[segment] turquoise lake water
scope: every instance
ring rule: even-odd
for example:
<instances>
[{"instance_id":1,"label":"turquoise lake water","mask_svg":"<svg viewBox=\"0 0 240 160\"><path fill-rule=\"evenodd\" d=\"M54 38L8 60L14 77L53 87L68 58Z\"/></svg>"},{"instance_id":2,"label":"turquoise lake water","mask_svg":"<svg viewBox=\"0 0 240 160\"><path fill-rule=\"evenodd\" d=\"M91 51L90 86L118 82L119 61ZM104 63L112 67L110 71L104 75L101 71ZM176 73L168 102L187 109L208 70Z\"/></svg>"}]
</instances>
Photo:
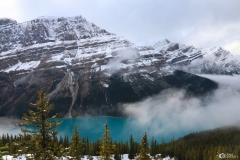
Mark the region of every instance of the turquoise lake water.
<instances>
[{"instance_id":1,"label":"turquoise lake water","mask_svg":"<svg viewBox=\"0 0 240 160\"><path fill-rule=\"evenodd\" d=\"M81 118L75 118L67 119L61 118L57 120L63 121L62 122L62 124L56 128L59 134L57 135L68 135L69 139L72 136L74 128L74 124L77 124L79 133L82 138L84 137L88 137L88 139L94 141L98 140L102 137L104 130L104 124L107 123L110 131L112 140L123 141L129 140L130 135L132 134L135 141L136 141L140 142L143 135L146 130L148 136L149 142L150 142L152 135L159 142L161 142L163 137L166 143L167 142L172 138L173 136L175 140L178 138L195 131L187 130L181 130L176 132L166 131L163 133L158 133L159 128L160 127L156 128L153 126L142 126L137 123L136 124L136 119L132 118L125 118L105 117L85 117ZM15 128L14 130L20 130L16 128Z\"/></svg>"},{"instance_id":2,"label":"turquoise lake water","mask_svg":"<svg viewBox=\"0 0 240 160\"><path fill-rule=\"evenodd\" d=\"M170 130L169 134L167 131L162 134L160 133L156 133L157 128L152 127L154 126L141 126L137 124L134 118L126 118L104 117L85 117L83 118L61 119L62 123L57 129L58 130L60 135L65 135L67 134L70 138L73 133L74 124L76 123L81 137L88 137L90 141L91 140L95 141L101 138L103 134L104 130L104 124L107 123L110 131L112 140L123 141L129 140L130 135L132 134L134 139L135 140L140 142L143 135L146 130L148 137L149 141L153 135L158 142L161 142L163 137L165 141L168 141L172 139L173 136L176 139L189 133L193 132L195 131L181 131L172 133Z\"/></svg>"}]
</instances>

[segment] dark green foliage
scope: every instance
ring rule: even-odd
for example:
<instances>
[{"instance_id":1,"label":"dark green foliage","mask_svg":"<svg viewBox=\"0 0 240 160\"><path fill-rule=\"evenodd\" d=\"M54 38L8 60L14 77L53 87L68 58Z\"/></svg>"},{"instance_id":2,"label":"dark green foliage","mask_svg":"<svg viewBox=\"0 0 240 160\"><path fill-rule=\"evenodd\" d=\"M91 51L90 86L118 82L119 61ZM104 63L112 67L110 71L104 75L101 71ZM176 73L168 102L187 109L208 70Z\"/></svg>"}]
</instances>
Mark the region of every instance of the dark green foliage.
<instances>
[{"instance_id":1,"label":"dark green foliage","mask_svg":"<svg viewBox=\"0 0 240 160\"><path fill-rule=\"evenodd\" d=\"M88 138L82 138L83 148L84 148L83 153L83 155L87 155L88 151L89 153L89 149L88 145L89 147L89 142Z\"/></svg>"},{"instance_id":2,"label":"dark green foliage","mask_svg":"<svg viewBox=\"0 0 240 160\"><path fill-rule=\"evenodd\" d=\"M155 139L154 138L153 136L152 138L150 151L150 155L153 156L155 156L156 155L158 151L157 150L157 143Z\"/></svg>"},{"instance_id":3,"label":"dark green foliage","mask_svg":"<svg viewBox=\"0 0 240 160\"><path fill-rule=\"evenodd\" d=\"M100 150L99 155L101 156L101 160L110 160L115 151L116 147L117 146L112 145L112 141L110 135L110 129L109 131L108 126L109 125L105 124L103 137L101 138L100 143L100 148L99 146Z\"/></svg>"},{"instance_id":4,"label":"dark green foliage","mask_svg":"<svg viewBox=\"0 0 240 160\"><path fill-rule=\"evenodd\" d=\"M114 157L115 160L121 160L120 150L121 148L119 144L118 146L118 144L115 140L114 144L115 148Z\"/></svg>"},{"instance_id":5,"label":"dark green foliage","mask_svg":"<svg viewBox=\"0 0 240 160\"><path fill-rule=\"evenodd\" d=\"M60 157L66 153L66 150L61 139L58 139L57 136L56 132L54 132L53 137L53 153L55 156Z\"/></svg>"},{"instance_id":6,"label":"dark green foliage","mask_svg":"<svg viewBox=\"0 0 240 160\"><path fill-rule=\"evenodd\" d=\"M67 134L64 138L63 144L65 148L69 147L69 141L68 136Z\"/></svg>"},{"instance_id":7,"label":"dark green foliage","mask_svg":"<svg viewBox=\"0 0 240 160\"><path fill-rule=\"evenodd\" d=\"M130 159L134 159L134 153L135 155L134 148L134 141L132 135L130 137L130 144L128 145L130 145L129 149L128 158Z\"/></svg>"},{"instance_id":8,"label":"dark green foliage","mask_svg":"<svg viewBox=\"0 0 240 160\"><path fill-rule=\"evenodd\" d=\"M173 137L169 143L165 143L163 138L161 144L158 144L156 140L153 137L150 146L150 152L153 156L155 153L160 154L164 157L169 156L179 160L212 160L216 159L218 154L223 153L231 153L235 156L239 157L240 153L240 129L232 127L228 128L219 128L219 129L190 134L186 136L175 141ZM23 151L20 153L27 153L32 150L34 150L35 145L29 145L28 141L32 140L30 135L13 136L8 134L4 135L3 133L1 140L0 151L4 151L8 154L12 155L17 153L17 147ZM142 144L137 143L139 142L134 142L130 135L130 139L129 143L120 141L120 142L114 141L114 148L113 152L115 159L119 159L122 154L129 154L133 143L134 149L134 154L140 152L140 148L142 148ZM85 138L80 141L84 142L84 155L95 156L99 156L100 150L99 144L103 144L100 142L93 142ZM54 147L52 151L54 155L61 157L60 156L66 153L65 147L63 146L65 141L68 148L68 137L61 138L57 139L54 135L52 141ZM19 148L16 144L28 144L28 148L24 147Z\"/></svg>"},{"instance_id":9,"label":"dark green foliage","mask_svg":"<svg viewBox=\"0 0 240 160\"><path fill-rule=\"evenodd\" d=\"M148 145L147 135L146 132L145 132L142 138L141 148L140 153L138 159L141 160L151 160L151 159L148 154L149 154L149 150Z\"/></svg>"},{"instance_id":10,"label":"dark green foliage","mask_svg":"<svg viewBox=\"0 0 240 160\"><path fill-rule=\"evenodd\" d=\"M114 153L115 160L120 160L123 153L124 154L129 154L129 159L133 159L136 153L139 153L136 159L145 160L151 159L148 155L149 153L153 156L160 153L164 157L169 156L179 160L213 160L218 159L218 155L221 153L231 154L236 157L240 155L240 129L237 127L226 127L213 130L189 134L177 140L172 139L171 141L167 143L162 139L161 145L153 137L149 149L146 132L143 136L141 144L133 140L132 134L129 141L124 142L120 141L120 142L115 141L113 146L107 123L104 128L104 134L100 141L94 142L85 138L81 139L78 132L76 124L75 125L71 143L69 144L68 136L66 136L57 138L57 133L53 130L60 122L53 122L51 117L47 116L52 106L48 104L48 102L44 101L44 94L39 91L39 101L31 105L37 108L35 109L39 112L29 111L30 116L24 115L23 119L27 122L20 124L20 126L28 126L30 125L36 128L34 130L22 129L23 133L17 136L7 134L0 137L0 156L4 154L9 154L13 155L17 153L22 154L29 153L34 155L33 159L41 160L42 159L54 159L63 155L69 154L74 159L80 159L82 155L97 156L104 160L110 160ZM68 152L65 148L69 148ZM31 157L27 158L31 160ZM46 107L45 110L42 108Z\"/></svg>"},{"instance_id":11,"label":"dark green foliage","mask_svg":"<svg viewBox=\"0 0 240 160\"><path fill-rule=\"evenodd\" d=\"M8 146L8 151L7 149L8 154L12 154L16 153L17 148L14 144L14 143L20 140L20 137L15 135L15 136L10 135L10 137L8 134L6 135L5 136L4 133L0 139L0 147L4 146L4 147Z\"/></svg>"},{"instance_id":12,"label":"dark green foliage","mask_svg":"<svg viewBox=\"0 0 240 160\"><path fill-rule=\"evenodd\" d=\"M9 154L9 150L8 152L9 148L8 144L3 145L2 140L1 138L0 140L0 159L2 159L2 156L5 155Z\"/></svg>"},{"instance_id":13,"label":"dark green foliage","mask_svg":"<svg viewBox=\"0 0 240 160\"><path fill-rule=\"evenodd\" d=\"M21 139L20 143L15 144L20 147L19 150L19 154L26 153L33 154L35 160L36 159L53 159L54 157L54 145L53 140L57 133L58 132L54 131L55 127L56 127L62 123L58 122L59 121L53 122L53 119L57 117L57 114L53 116L49 117L49 114L53 106L53 104L49 104L49 103L50 102L45 100L45 95L42 90L38 92L38 99L35 104L29 104L37 110L36 112L31 110L28 111L29 115L26 114L21 118L26 122L18 124L20 126L30 126L34 128L33 130L25 129L27 128L22 128L23 135L20 135Z\"/></svg>"},{"instance_id":14,"label":"dark green foliage","mask_svg":"<svg viewBox=\"0 0 240 160\"><path fill-rule=\"evenodd\" d=\"M173 157L173 156L178 158L178 160L200 160L204 159L212 160L216 159L218 154L223 153L229 153L234 155L240 157L240 149L239 151L240 143L240 129L237 127L223 127L225 128L220 128L212 130L195 133L190 134L176 141L173 140L166 144L161 144L159 145L160 151L160 153L163 153L161 149L164 145L164 155L169 155Z\"/></svg>"},{"instance_id":15,"label":"dark green foliage","mask_svg":"<svg viewBox=\"0 0 240 160\"><path fill-rule=\"evenodd\" d=\"M72 136L72 140L70 144L69 149L68 155L72 157L72 159L76 160L81 159L81 158L83 155L84 147L83 149L83 144L80 137L78 132L78 128L76 124L74 126L74 132Z\"/></svg>"}]
</instances>

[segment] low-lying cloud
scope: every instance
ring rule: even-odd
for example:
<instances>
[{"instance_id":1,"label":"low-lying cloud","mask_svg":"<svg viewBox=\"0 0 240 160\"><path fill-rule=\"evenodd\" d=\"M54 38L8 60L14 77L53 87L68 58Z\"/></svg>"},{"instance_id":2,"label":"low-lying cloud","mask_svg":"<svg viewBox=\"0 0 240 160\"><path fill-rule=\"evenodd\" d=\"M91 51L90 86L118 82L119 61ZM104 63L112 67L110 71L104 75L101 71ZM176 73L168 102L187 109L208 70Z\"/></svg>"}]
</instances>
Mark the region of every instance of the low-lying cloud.
<instances>
[{"instance_id":1,"label":"low-lying cloud","mask_svg":"<svg viewBox=\"0 0 240 160\"><path fill-rule=\"evenodd\" d=\"M209 95L202 97L191 97L187 96L185 90L181 90L171 89L165 90L159 94L136 103L124 105L125 113L134 118L128 118L124 127L119 133L115 133L129 138L129 132L132 134L135 140L140 140L145 130L149 137L154 136L155 138L164 137L167 141L173 136L176 138L183 136L189 133L203 130L212 129L223 126L230 125L240 125L240 115L239 117L240 109L240 76L225 76L201 75L219 83L219 88ZM17 122L10 122L9 119L0 119L1 123L0 130L0 134L5 133L19 133L19 130L12 130ZM81 135L84 137L87 132L85 125L88 126L88 121L93 121L96 119L88 119L82 123L77 123L84 125L79 127L81 130ZM95 126L90 126L90 130L102 134L101 130L96 129L98 123L94 122ZM60 129L65 131L73 129L69 124L67 129ZM108 120L103 119L103 123ZM157 139L159 143L162 139ZM86 130L83 132L83 127Z\"/></svg>"},{"instance_id":2,"label":"low-lying cloud","mask_svg":"<svg viewBox=\"0 0 240 160\"><path fill-rule=\"evenodd\" d=\"M116 53L118 54L113 56L115 57L109 61L108 64L109 70L108 70L110 74L112 74L118 71L121 67L125 67L120 65L123 63L121 62L127 60L131 60L135 61L138 57L137 51L136 50L132 48L128 48L128 49L121 50Z\"/></svg>"},{"instance_id":3,"label":"low-lying cloud","mask_svg":"<svg viewBox=\"0 0 240 160\"><path fill-rule=\"evenodd\" d=\"M240 85L240 76L230 77L232 76L208 76L208 78L212 79L218 82L220 87L211 95L204 97L199 98L186 96L185 90L176 90L172 89L166 90L162 92L158 95L148 98L140 102L132 104L125 104L125 113L135 118L131 122L130 120L131 126L138 126L140 132L144 127L149 134L149 135L157 137L161 136L165 137L170 135L175 136L182 136L185 134L192 132L209 129L213 129L219 127L229 125L235 125L239 124L240 120L240 115L239 117L240 109Z\"/></svg>"},{"instance_id":4,"label":"low-lying cloud","mask_svg":"<svg viewBox=\"0 0 240 160\"><path fill-rule=\"evenodd\" d=\"M20 134L20 129L16 128L15 129L15 124L17 124L21 122L21 120L17 119L11 119L3 117L0 117L0 135L5 134L9 133L7 134L17 135L19 132Z\"/></svg>"}]
</instances>

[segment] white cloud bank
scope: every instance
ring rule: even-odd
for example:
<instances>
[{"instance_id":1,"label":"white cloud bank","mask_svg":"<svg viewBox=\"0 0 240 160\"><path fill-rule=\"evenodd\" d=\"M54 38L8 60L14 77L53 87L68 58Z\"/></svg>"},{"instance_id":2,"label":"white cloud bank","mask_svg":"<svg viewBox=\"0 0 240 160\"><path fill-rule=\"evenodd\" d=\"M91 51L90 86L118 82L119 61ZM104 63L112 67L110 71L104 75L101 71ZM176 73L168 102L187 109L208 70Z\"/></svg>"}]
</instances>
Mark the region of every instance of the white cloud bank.
<instances>
[{"instance_id":1,"label":"white cloud bank","mask_svg":"<svg viewBox=\"0 0 240 160\"><path fill-rule=\"evenodd\" d=\"M17 124L21 122L23 120L15 119L11 119L3 117L0 117L0 136L2 136L2 134L7 134L7 133L11 134L15 135L13 134L18 134L19 132L19 130L12 130L15 128L15 124Z\"/></svg>"},{"instance_id":2,"label":"white cloud bank","mask_svg":"<svg viewBox=\"0 0 240 160\"><path fill-rule=\"evenodd\" d=\"M108 65L109 69L108 71L111 75L112 74L116 72L120 70L118 69L122 69L121 68L122 61L126 60L130 60L135 61L138 57L137 51L135 49L129 48L127 49L126 49L118 51L114 57L115 58L110 59L110 60L107 65ZM129 69L131 69L130 67Z\"/></svg>"},{"instance_id":3,"label":"white cloud bank","mask_svg":"<svg viewBox=\"0 0 240 160\"><path fill-rule=\"evenodd\" d=\"M161 136L165 137L169 137L169 135L176 136L182 136L188 133L202 130L211 129L227 125L235 125L239 124L240 120L240 85L240 76L233 77L227 76L213 76L209 77L220 82L220 87L212 95L205 97L200 98L190 97L192 98L187 97L184 90L175 90L171 89L163 91L158 95L146 99L138 103L130 104L125 105L125 112L129 115L135 117L133 120L129 121L131 123L130 126L136 126L137 129L136 132L141 131L145 128L149 135L157 137ZM230 85L224 85L226 84L231 84Z\"/></svg>"},{"instance_id":4,"label":"white cloud bank","mask_svg":"<svg viewBox=\"0 0 240 160\"><path fill-rule=\"evenodd\" d=\"M205 97L198 98L194 97L189 98L186 94L184 90L179 90L169 89L162 92L158 95L148 98L140 102L132 104L125 104L125 112L135 118L129 118L126 123L124 128L120 134L129 137L129 133L133 134L135 140L140 140L144 132L147 131L149 137L154 136L160 143L159 137L164 137L167 141L173 136L176 138L183 136L189 133L208 129L212 129L227 125L239 125L240 123L240 85L240 76L224 76L204 75L200 75L220 83L219 88L212 94ZM18 133L20 130L12 130L14 126L12 125L18 123L18 120L0 119L1 123L0 134L9 132L11 134ZM97 132L100 128L92 129Z\"/></svg>"}]
</instances>

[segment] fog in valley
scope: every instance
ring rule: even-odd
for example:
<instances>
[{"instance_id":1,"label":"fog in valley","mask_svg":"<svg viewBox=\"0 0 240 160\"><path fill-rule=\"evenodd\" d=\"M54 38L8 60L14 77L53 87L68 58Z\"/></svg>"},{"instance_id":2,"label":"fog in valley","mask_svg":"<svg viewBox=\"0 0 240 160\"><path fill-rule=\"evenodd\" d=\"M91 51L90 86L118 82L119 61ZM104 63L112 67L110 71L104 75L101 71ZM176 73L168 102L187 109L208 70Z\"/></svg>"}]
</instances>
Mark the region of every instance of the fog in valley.
<instances>
[{"instance_id":1,"label":"fog in valley","mask_svg":"<svg viewBox=\"0 0 240 160\"><path fill-rule=\"evenodd\" d=\"M192 132L215 128L228 125L240 125L240 80L240 76L237 75L233 76L225 76L203 75L199 75L215 81L219 84L219 88L212 93L199 98L187 96L185 90L179 90L169 89L164 91L157 95L148 98L140 102L132 104L124 104L125 112L130 116L136 117L132 120L128 122L132 124L127 124L126 127L135 126L139 126L134 129L136 134L145 129L149 134L149 135L158 137L161 136L165 137L170 135L177 136L187 134Z\"/></svg>"},{"instance_id":2,"label":"fog in valley","mask_svg":"<svg viewBox=\"0 0 240 160\"><path fill-rule=\"evenodd\" d=\"M11 119L3 117L0 117L0 135L8 133L11 134L16 134L20 131L13 131L14 127L15 129L15 124L17 124L21 122L21 120L17 119Z\"/></svg>"},{"instance_id":3,"label":"fog in valley","mask_svg":"<svg viewBox=\"0 0 240 160\"><path fill-rule=\"evenodd\" d=\"M170 140L170 136L176 139L192 132L200 131L230 125L240 125L240 76L236 75L232 76L199 75L215 81L219 84L219 88L213 92L201 97L188 96L184 90L170 89L165 90L158 94L152 97L149 97L139 102L131 104L125 104L123 105L125 113L132 118L127 119L121 132L111 131L113 133L120 134L128 139L131 133L136 139L140 139L145 130L151 138L151 136L158 137L164 137L166 141ZM6 133L15 134L21 130L13 129L15 124L20 121L5 118L1 118L0 125L0 134ZM78 124L82 127L79 127L81 135L84 131L84 124L88 129L93 123L90 119L91 124L86 124L89 119L83 124ZM103 126L100 123L97 128L92 128L90 132L95 131L102 134L103 130ZM65 131L73 129L68 128L64 128Z\"/></svg>"}]
</instances>

